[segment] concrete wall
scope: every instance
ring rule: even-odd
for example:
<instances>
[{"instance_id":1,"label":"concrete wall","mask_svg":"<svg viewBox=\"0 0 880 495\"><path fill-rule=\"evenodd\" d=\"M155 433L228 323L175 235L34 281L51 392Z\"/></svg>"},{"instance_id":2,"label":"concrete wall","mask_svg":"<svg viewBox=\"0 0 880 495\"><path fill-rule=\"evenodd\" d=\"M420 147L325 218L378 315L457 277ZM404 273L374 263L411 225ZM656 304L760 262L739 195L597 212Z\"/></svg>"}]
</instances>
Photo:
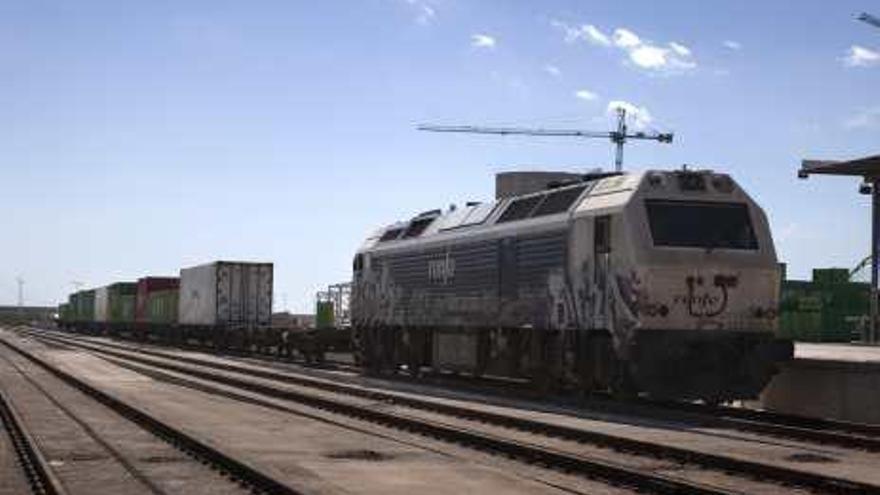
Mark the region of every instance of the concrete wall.
<instances>
[{"instance_id":1,"label":"concrete wall","mask_svg":"<svg viewBox=\"0 0 880 495\"><path fill-rule=\"evenodd\" d=\"M880 363L802 359L798 359L786 365L781 373L775 377L761 395L762 405L767 409L785 413L865 423L880 423Z\"/></svg>"}]
</instances>

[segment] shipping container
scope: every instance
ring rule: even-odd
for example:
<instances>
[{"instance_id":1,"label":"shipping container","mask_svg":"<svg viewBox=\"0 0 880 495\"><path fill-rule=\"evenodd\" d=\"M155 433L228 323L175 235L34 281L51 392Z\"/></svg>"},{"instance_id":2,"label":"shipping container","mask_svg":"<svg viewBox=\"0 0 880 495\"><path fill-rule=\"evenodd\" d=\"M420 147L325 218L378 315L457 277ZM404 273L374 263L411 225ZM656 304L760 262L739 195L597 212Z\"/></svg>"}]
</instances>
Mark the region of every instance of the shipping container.
<instances>
[{"instance_id":1,"label":"shipping container","mask_svg":"<svg viewBox=\"0 0 880 495\"><path fill-rule=\"evenodd\" d=\"M334 303L331 301L318 301L316 305L316 328L322 329L327 328L335 327L335 318Z\"/></svg>"},{"instance_id":2,"label":"shipping container","mask_svg":"<svg viewBox=\"0 0 880 495\"><path fill-rule=\"evenodd\" d=\"M849 272L844 269L814 269L812 281L784 280L782 284L779 312L779 329L781 336L804 342L848 342L858 339L867 321L870 308L870 289L867 283L849 281Z\"/></svg>"},{"instance_id":3,"label":"shipping container","mask_svg":"<svg viewBox=\"0 0 880 495\"><path fill-rule=\"evenodd\" d=\"M271 323L273 291L273 265L269 263L258 263L220 261L181 270L178 320L180 324L197 326L256 327L264 326L268 327Z\"/></svg>"},{"instance_id":4,"label":"shipping container","mask_svg":"<svg viewBox=\"0 0 880 495\"><path fill-rule=\"evenodd\" d=\"M77 321L78 317L78 312L80 292L76 292L72 293L68 296L68 306L69 318L68 322L72 322Z\"/></svg>"},{"instance_id":5,"label":"shipping container","mask_svg":"<svg viewBox=\"0 0 880 495\"><path fill-rule=\"evenodd\" d=\"M172 325L177 322L178 314L178 310L179 290L175 288L163 290L156 290L149 293L145 315L145 322L156 325Z\"/></svg>"},{"instance_id":6,"label":"shipping container","mask_svg":"<svg viewBox=\"0 0 880 495\"><path fill-rule=\"evenodd\" d=\"M94 322L95 316L95 300L96 290L84 290L77 293L76 298L75 321L87 323Z\"/></svg>"},{"instance_id":7,"label":"shipping container","mask_svg":"<svg viewBox=\"0 0 880 495\"><path fill-rule=\"evenodd\" d=\"M57 320L60 322L66 322L70 321L71 317L70 305L67 303L60 303L58 309L58 313Z\"/></svg>"},{"instance_id":8,"label":"shipping container","mask_svg":"<svg viewBox=\"0 0 880 495\"><path fill-rule=\"evenodd\" d=\"M107 316L106 320L108 323L119 324L130 323L134 321L135 300L137 288L137 284L133 282L118 282L107 287Z\"/></svg>"},{"instance_id":9,"label":"shipping container","mask_svg":"<svg viewBox=\"0 0 880 495\"><path fill-rule=\"evenodd\" d=\"M93 316L92 320L99 323L106 323L108 320L109 306L108 287L105 286L95 289L93 303L94 305Z\"/></svg>"},{"instance_id":10,"label":"shipping container","mask_svg":"<svg viewBox=\"0 0 880 495\"><path fill-rule=\"evenodd\" d=\"M179 284L179 277L145 277L138 280L137 285L137 291L135 311L135 321L143 323L156 323L149 313L152 293L160 292L165 293L172 289L176 295ZM162 323L172 323L176 322L176 301L173 316L170 320L166 316L160 319Z\"/></svg>"}]
</instances>

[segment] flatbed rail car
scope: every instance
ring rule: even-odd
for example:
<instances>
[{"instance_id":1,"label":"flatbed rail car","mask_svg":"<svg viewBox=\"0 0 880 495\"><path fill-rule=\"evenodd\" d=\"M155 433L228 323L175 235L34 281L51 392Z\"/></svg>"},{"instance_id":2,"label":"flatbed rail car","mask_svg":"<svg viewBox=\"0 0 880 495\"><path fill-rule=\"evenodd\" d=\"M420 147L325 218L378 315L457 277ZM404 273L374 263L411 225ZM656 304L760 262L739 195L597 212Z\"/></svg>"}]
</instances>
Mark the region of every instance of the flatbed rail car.
<instances>
[{"instance_id":1,"label":"flatbed rail car","mask_svg":"<svg viewBox=\"0 0 880 495\"><path fill-rule=\"evenodd\" d=\"M313 329L296 326L272 325L272 302L273 264L220 261L181 270L180 277L143 277L135 283L119 282L100 288L71 294L68 302L59 307L58 327L86 333L118 336L143 341L165 342L174 345L190 344L220 349L289 355L298 352L309 362L323 362L325 352L350 350L350 328Z\"/></svg>"},{"instance_id":2,"label":"flatbed rail car","mask_svg":"<svg viewBox=\"0 0 880 495\"><path fill-rule=\"evenodd\" d=\"M792 358L792 343L776 337L779 275L774 244L764 212L726 173L682 170L604 175L564 186L445 212L434 210L378 230L366 240L354 257L351 313L357 361L375 371L434 370L528 378L541 387L572 387L584 391L610 389L627 393L644 392L655 397L714 401L755 398L777 370L777 363Z\"/></svg>"}]
</instances>

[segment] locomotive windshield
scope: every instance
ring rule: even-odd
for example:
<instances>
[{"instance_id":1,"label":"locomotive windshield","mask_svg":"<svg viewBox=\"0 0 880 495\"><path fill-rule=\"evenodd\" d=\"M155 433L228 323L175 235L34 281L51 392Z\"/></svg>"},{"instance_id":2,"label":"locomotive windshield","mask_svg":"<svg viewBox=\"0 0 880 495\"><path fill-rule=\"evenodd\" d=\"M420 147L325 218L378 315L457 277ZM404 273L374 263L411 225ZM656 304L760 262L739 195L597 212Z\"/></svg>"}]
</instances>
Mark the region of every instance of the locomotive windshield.
<instances>
[{"instance_id":1,"label":"locomotive windshield","mask_svg":"<svg viewBox=\"0 0 880 495\"><path fill-rule=\"evenodd\" d=\"M741 203L702 202L659 200L646 200L646 208L651 232L655 246L674 247L686 247L712 249L718 248L727 249L756 250L758 246L750 218L747 206Z\"/></svg>"}]
</instances>

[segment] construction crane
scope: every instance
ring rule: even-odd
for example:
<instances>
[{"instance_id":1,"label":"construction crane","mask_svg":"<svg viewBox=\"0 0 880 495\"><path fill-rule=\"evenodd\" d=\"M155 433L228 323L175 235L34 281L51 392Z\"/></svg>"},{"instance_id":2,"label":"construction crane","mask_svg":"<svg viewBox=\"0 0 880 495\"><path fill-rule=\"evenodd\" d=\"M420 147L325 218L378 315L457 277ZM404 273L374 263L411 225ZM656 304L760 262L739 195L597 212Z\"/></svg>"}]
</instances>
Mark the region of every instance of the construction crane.
<instances>
[{"instance_id":1,"label":"construction crane","mask_svg":"<svg viewBox=\"0 0 880 495\"><path fill-rule=\"evenodd\" d=\"M851 281L857 281L857 277L861 274L864 269L871 266L872 257L873 256L869 255L861 260L854 268L849 271L849 277Z\"/></svg>"},{"instance_id":2,"label":"construction crane","mask_svg":"<svg viewBox=\"0 0 880 495\"><path fill-rule=\"evenodd\" d=\"M880 18L874 16L870 14L863 12L856 17L857 20L864 22L880 29Z\"/></svg>"},{"instance_id":3,"label":"construction crane","mask_svg":"<svg viewBox=\"0 0 880 495\"><path fill-rule=\"evenodd\" d=\"M629 140L652 140L662 143L671 143L673 139L673 133L651 133L641 132L629 133L626 124L626 110L618 107L617 111L618 121L616 130L607 132L570 129L551 129L508 127L487 127L466 125L454 126L432 125L419 125L417 130L436 132L470 133L483 134L543 136L561 137L600 138L608 139L616 146L615 163L615 170L618 172L622 171L623 163L623 152L624 144Z\"/></svg>"}]
</instances>

